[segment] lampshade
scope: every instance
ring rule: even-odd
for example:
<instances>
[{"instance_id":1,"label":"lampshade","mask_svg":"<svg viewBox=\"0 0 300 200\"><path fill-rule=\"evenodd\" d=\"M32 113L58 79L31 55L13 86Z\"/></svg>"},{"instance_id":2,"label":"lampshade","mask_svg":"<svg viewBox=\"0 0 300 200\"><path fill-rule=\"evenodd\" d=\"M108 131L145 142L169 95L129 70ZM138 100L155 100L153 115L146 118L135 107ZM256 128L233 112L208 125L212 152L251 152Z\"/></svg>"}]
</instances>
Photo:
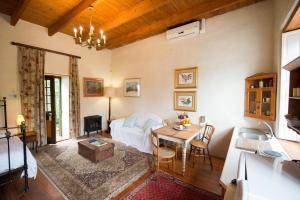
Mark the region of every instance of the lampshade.
<instances>
[{"instance_id":1,"label":"lampshade","mask_svg":"<svg viewBox=\"0 0 300 200\"><path fill-rule=\"evenodd\" d=\"M20 126L22 123L23 122L26 120L24 119L23 115L18 115L16 120L17 126Z\"/></svg>"},{"instance_id":2,"label":"lampshade","mask_svg":"<svg viewBox=\"0 0 300 200\"><path fill-rule=\"evenodd\" d=\"M113 87L106 87L105 90L105 96L110 97L114 97L115 95L115 88Z\"/></svg>"}]
</instances>

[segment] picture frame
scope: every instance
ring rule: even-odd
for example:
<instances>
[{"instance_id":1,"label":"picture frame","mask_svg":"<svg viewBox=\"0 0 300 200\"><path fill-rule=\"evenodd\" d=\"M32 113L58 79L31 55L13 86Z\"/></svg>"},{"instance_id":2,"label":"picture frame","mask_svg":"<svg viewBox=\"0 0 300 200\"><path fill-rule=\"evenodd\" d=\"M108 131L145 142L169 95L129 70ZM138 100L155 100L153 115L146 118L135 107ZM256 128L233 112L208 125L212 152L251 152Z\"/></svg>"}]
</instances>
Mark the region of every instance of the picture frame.
<instances>
[{"instance_id":1,"label":"picture frame","mask_svg":"<svg viewBox=\"0 0 300 200\"><path fill-rule=\"evenodd\" d=\"M193 88L197 88L198 80L198 67L189 67L185 68L179 68L175 69L174 76L174 85L175 89Z\"/></svg>"},{"instance_id":2,"label":"picture frame","mask_svg":"<svg viewBox=\"0 0 300 200\"><path fill-rule=\"evenodd\" d=\"M104 79L100 78L92 78L84 77L83 80L83 89L84 97L99 97L104 96Z\"/></svg>"},{"instance_id":3,"label":"picture frame","mask_svg":"<svg viewBox=\"0 0 300 200\"><path fill-rule=\"evenodd\" d=\"M197 92L195 91L174 91L174 110L183 111L196 112L197 110Z\"/></svg>"},{"instance_id":4,"label":"picture frame","mask_svg":"<svg viewBox=\"0 0 300 200\"><path fill-rule=\"evenodd\" d=\"M128 78L124 80L124 96L127 97L139 97L141 94L141 79L139 78Z\"/></svg>"}]
</instances>

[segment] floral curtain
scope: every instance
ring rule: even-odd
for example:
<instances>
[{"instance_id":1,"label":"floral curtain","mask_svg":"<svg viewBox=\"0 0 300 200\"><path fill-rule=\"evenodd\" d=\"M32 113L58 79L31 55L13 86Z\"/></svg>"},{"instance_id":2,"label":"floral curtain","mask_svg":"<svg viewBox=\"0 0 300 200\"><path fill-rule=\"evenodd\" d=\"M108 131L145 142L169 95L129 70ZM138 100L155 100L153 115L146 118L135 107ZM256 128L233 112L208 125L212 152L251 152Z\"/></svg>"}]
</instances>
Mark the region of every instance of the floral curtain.
<instances>
[{"instance_id":1,"label":"floral curtain","mask_svg":"<svg viewBox=\"0 0 300 200\"><path fill-rule=\"evenodd\" d=\"M25 119L27 131L34 131L37 133L39 145L43 145L47 144L47 136L45 124L45 114L44 91L44 75L45 55L44 51L28 48L22 47L18 47L18 61L19 75L20 85L21 107L22 113Z\"/></svg>"},{"instance_id":2,"label":"floral curtain","mask_svg":"<svg viewBox=\"0 0 300 200\"><path fill-rule=\"evenodd\" d=\"M78 73L78 63L77 58L73 57L70 57L69 63L70 77L70 81L69 85L70 89L69 88L70 111L69 116L70 114L70 136L73 137L78 137L80 134L80 89Z\"/></svg>"}]
</instances>

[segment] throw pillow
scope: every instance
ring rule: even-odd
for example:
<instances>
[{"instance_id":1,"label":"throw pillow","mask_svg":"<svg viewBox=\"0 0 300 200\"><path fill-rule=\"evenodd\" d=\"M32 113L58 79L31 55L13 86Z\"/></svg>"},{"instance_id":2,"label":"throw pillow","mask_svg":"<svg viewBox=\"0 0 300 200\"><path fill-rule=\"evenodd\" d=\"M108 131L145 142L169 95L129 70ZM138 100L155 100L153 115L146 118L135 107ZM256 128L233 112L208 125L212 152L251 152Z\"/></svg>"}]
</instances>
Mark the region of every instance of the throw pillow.
<instances>
[{"instance_id":1,"label":"throw pillow","mask_svg":"<svg viewBox=\"0 0 300 200\"><path fill-rule=\"evenodd\" d=\"M136 118L137 117L131 116L128 117L124 120L123 127L133 128L135 126Z\"/></svg>"},{"instance_id":2,"label":"throw pillow","mask_svg":"<svg viewBox=\"0 0 300 200\"><path fill-rule=\"evenodd\" d=\"M148 119L145 123L143 127L144 132L148 129L154 127L154 126L158 126L160 124L152 119Z\"/></svg>"}]
</instances>

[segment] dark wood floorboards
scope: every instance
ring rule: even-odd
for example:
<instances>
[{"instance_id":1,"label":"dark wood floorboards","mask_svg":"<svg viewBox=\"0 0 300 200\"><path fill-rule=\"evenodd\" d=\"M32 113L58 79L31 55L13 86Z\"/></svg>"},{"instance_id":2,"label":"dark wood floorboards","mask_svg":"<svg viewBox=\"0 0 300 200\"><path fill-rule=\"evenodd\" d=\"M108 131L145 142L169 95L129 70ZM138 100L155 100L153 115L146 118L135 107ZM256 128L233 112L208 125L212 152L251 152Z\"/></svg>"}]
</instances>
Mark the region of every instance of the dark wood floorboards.
<instances>
[{"instance_id":1,"label":"dark wood floorboards","mask_svg":"<svg viewBox=\"0 0 300 200\"><path fill-rule=\"evenodd\" d=\"M23 191L24 184L24 180L22 179L14 183L8 185L4 187L0 188L0 200L62 200L64 199L60 192L51 184L46 176L39 170L38 171L36 180L30 179L29 182L29 191L25 193Z\"/></svg>"},{"instance_id":2,"label":"dark wood floorboards","mask_svg":"<svg viewBox=\"0 0 300 200\"><path fill-rule=\"evenodd\" d=\"M170 165L170 169L165 165L160 166L162 170L173 175L187 183L191 184L202 189L221 195L221 189L219 185L219 180L222 170L224 163L224 159L214 158L212 159L214 168L211 170L208 160L205 161L201 158L196 159L194 168L188 159L187 168L185 176L180 175L179 173L181 170L181 161L179 158L176 162L175 171L174 173ZM56 189L43 173L39 169L38 171L37 180L30 180L29 184L30 190L26 193L22 192L23 186L23 178L19 181L0 188L0 200L42 200L60 200L64 199L60 192ZM121 199L125 196L137 186L142 183L145 179L153 173L150 171L147 173L134 183L122 192L116 197L113 199ZM110 134L103 133L103 136L110 137Z\"/></svg>"}]
</instances>

